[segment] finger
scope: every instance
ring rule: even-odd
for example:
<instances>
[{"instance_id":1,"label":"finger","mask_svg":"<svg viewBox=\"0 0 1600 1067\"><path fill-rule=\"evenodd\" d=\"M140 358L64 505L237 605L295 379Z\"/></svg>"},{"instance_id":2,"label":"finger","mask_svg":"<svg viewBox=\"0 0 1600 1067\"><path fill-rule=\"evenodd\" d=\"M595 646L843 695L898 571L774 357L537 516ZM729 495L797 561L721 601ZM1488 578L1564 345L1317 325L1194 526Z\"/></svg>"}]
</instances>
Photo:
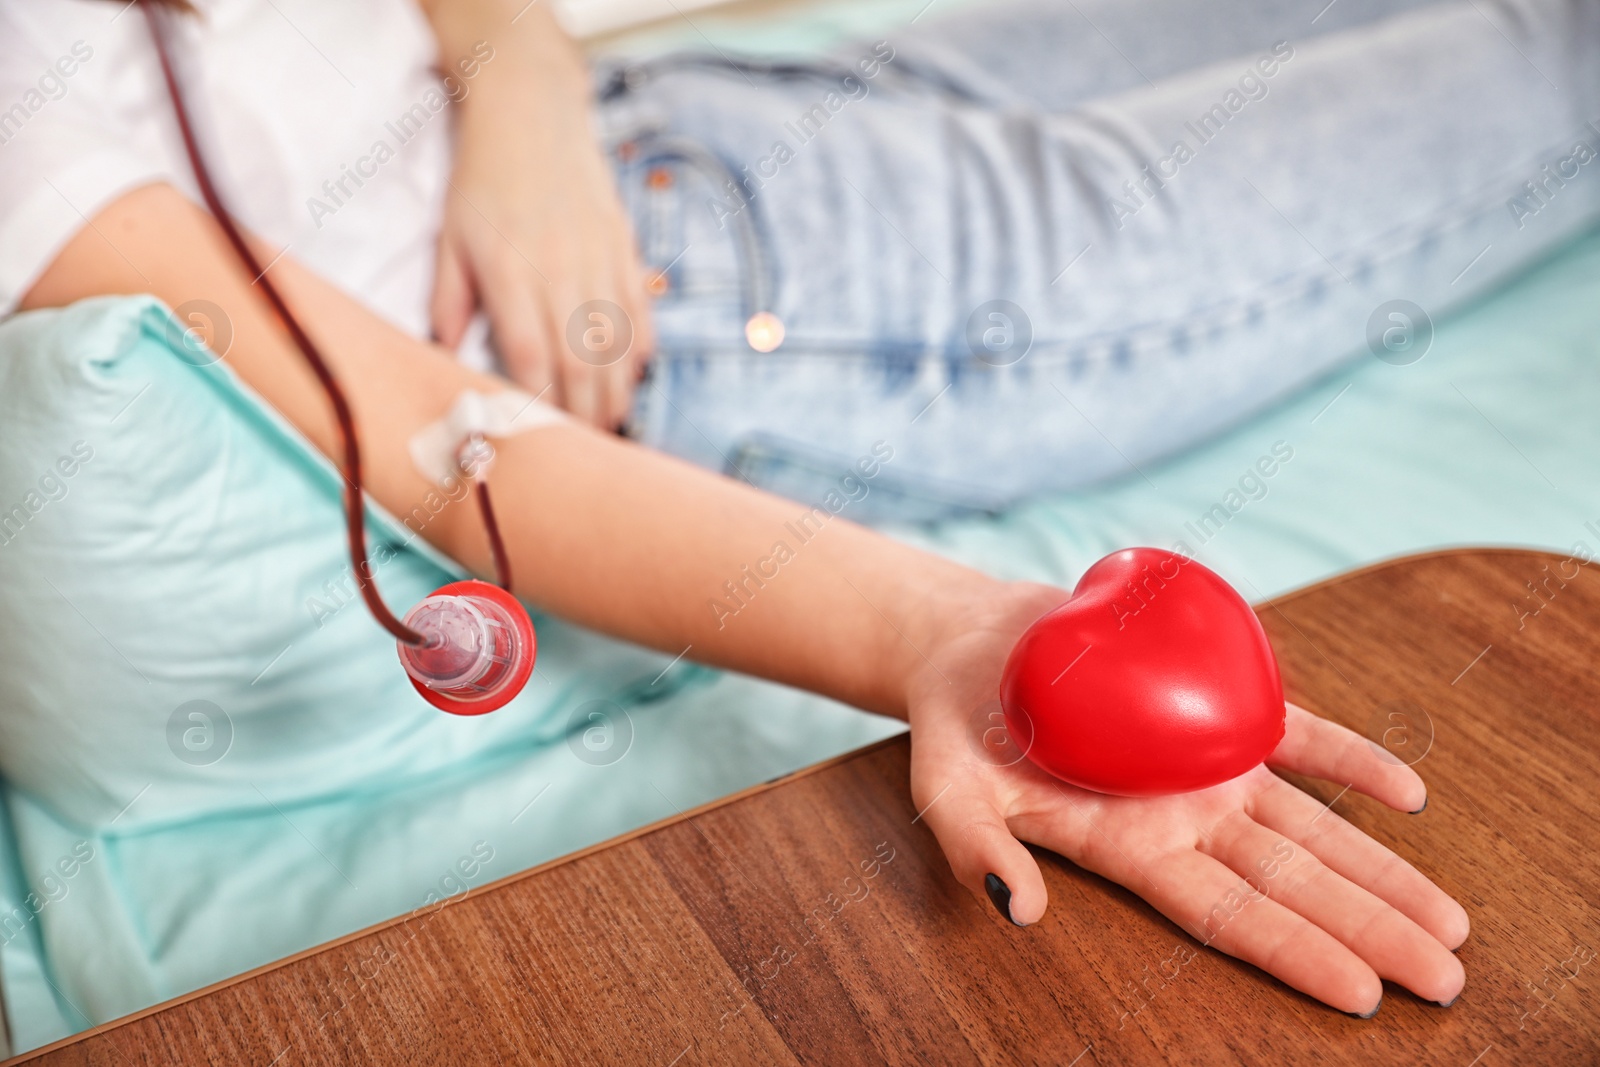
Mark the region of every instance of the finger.
<instances>
[{"instance_id":1,"label":"finger","mask_svg":"<svg viewBox=\"0 0 1600 1067\"><path fill-rule=\"evenodd\" d=\"M536 297L534 286L543 286L537 279L530 281L516 265L503 260L493 270L485 272L479 277L479 284L493 330L496 346L508 373L525 388L536 393L542 392L552 381L552 354L547 338L545 319Z\"/></svg>"},{"instance_id":2,"label":"finger","mask_svg":"<svg viewBox=\"0 0 1600 1067\"><path fill-rule=\"evenodd\" d=\"M555 348L560 354L556 369L561 404L575 416L602 429L611 429L602 420L599 374L607 357L609 340L615 333L615 325L606 320L603 312L587 312L581 306L585 301L567 284L559 284L544 305L548 327Z\"/></svg>"},{"instance_id":3,"label":"finger","mask_svg":"<svg viewBox=\"0 0 1600 1067\"><path fill-rule=\"evenodd\" d=\"M989 901L1016 925L1027 926L1042 918L1047 904L1047 892L1037 862L1027 848L1013 836L993 802L980 793L951 782L921 801L922 818L933 830L957 880L982 900Z\"/></svg>"},{"instance_id":4,"label":"finger","mask_svg":"<svg viewBox=\"0 0 1600 1067\"><path fill-rule=\"evenodd\" d=\"M1351 730L1315 715L1293 704L1286 704L1286 735L1266 762L1271 766L1347 785L1396 809L1416 813L1426 805L1427 793L1423 781L1413 769Z\"/></svg>"},{"instance_id":5,"label":"finger","mask_svg":"<svg viewBox=\"0 0 1600 1067\"><path fill-rule=\"evenodd\" d=\"M1449 949L1459 948L1469 934L1470 920L1462 906L1402 858L1299 789L1276 778L1250 801L1247 813L1262 825L1300 844L1333 871L1394 907Z\"/></svg>"},{"instance_id":6,"label":"finger","mask_svg":"<svg viewBox=\"0 0 1600 1067\"><path fill-rule=\"evenodd\" d=\"M1340 1010L1365 1016L1376 1011L1382 996L1381 980L1370 966L1331 934L1283 905L1256 891L1223 863L1192 849L1180 849L1148 865L1148 885L1138 889L1147 901L1203 943L1261 968L1290 986Z\"/></svg>"},{"instance_id":7,"label":"finger","mask_svg":"<svg viewBox=\"0 0 1600 1067\"><path fill-rule=\"evenodd\" d=\"M645 356L640 353L654 342L649 321L648 306L641 281L632 262L623 265L622 276L618 280L620 302L629 320L629 346L616 362L607 368L603 377L604 397L607 414L613 425L624 426L631 413L635 391Z\"/></svg>"},{"instance_id":8,"label":"finger","mask_svg":"<svg viewBox=\"0 0 1600 1067\"><path fill-rule=\"evenodd\" d=\"M643 367L655 353L658 343L658 336L654 325L652 305L649 296L646 294L638 300L635 312L636 340L629 362L636 370Z\"/></svg>"},{"instance_id":9,"label":"finger","mask_svg":"<svg viewBox=\"0 0 1600 1067\"><path fill-rule=\"evenodd\" d=\"M1327 867L1310 850L1252 820L1241 812L1223 821L1205 841L1202 851L1223 863L1272 900L1277 901L1338 939L1382 978L1399 983L1424 998L1443 1004L1452 1002L1464 986L1465 973L1460 961L1427 931L1386 902Z\"/></svg>"},{"instance_id":10,"label":"finger","mask_svg":"<svg viewBox=\"0 0 1600 1067\"><path fill-rule=\"evenodd\" d=\"M635 340L632 313L626 302L626 295L613 285L600 290L600 301L610 307L600 313L608 325L609 343L602 349L587 353L592 381L595 409L594 422L606 430L619 430L625 418L627 397L626 391L619 388L619 378L626 374L628 358Z\"/></svg>"},{"instance_id":11,"label":"finger","mask_svg":"<svg viewBox=\"0 0 1600 1067\"><path fill-rule=\"evenodd\" d=\"M648 295L640 307L636 321L638 323L641 336L629 358L628 362L632 379L637 383L644 378L647 367L656 354L659 338L654 322L652 305Z\"/></svg>"},{"instance_id":12,"label":"finger","mask_svg":"<svg viewBox=\"0 0 1600 1067\"><path fill-rule=\"evenodd\" d=\"M598 377L603 415L606 426L620 430L625 427L631 410L633 390L636 383L631 358L623 357L602 369Z\"/></svg>"},{"instance_id":13,"label":"finger","mask_svg":"<svg viewBox=\"0 0 1600 1067\"><path fill-rule=\"evenodd\" d=\"M434 338L443 346L453 351L457 349L469 324L476 305L476 298L466 260L448 235L440 235L435 280L431 300L430 314Z\"/></svg>"},{"instance_id":14,"label":"finger","mask_svg":"<svg viewBox=\"0 0 1600 1067\"><path fill-rule=\"evenodd\" d=\"M657 342L651 311L652 301L651 290L646 281L655 274L654 268L647 268L641 259L630 232L617 261L622 265L621 289L628 297L626 304L634 317L635 343L629 361L636 367L646 362L655 349Z\"/></svg>"}]
</instances>

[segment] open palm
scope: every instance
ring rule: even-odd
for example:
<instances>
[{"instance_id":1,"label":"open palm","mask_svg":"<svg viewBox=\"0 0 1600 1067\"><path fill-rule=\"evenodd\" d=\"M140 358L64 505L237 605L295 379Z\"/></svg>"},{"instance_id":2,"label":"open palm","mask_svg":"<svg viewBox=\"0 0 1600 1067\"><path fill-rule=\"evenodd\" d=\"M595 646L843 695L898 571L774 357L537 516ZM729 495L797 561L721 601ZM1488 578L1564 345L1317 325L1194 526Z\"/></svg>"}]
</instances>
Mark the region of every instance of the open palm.
<instances>
[{"instance_id":1,"label":"open palm","mask_svg":"<svg viewBox=\"0 0 1600 1067\"><path fill-rule=\"evenodd\" d=\"M1199 941L1258 966L1289 985L1351 1014L1368 1015L1381 1003L1383 978L1401 984L1426 999L1449 1004L1464 986L1465 972L1451 951L1465 940L1470 924L1463 908L1403 859L1267 769L1273 767L1333 781L1405 812L1424 806L1427 790L1412 768L1382 756L1359 735L1289 704L1285 737L1265 764L1213 788L1166 797L1118 797L1076 788L1045 773L1006 744L992 717L1004 658L1027 625L1066 595L1044 587L1019 587L1006 603L993 605L933 650L911 693L912 793L962 884L981 896L988 890L1021 926L1040 920L1047 905L1043 876L1023 840L1048 848L1140 895Z\"/></svg>"}]
</instances>

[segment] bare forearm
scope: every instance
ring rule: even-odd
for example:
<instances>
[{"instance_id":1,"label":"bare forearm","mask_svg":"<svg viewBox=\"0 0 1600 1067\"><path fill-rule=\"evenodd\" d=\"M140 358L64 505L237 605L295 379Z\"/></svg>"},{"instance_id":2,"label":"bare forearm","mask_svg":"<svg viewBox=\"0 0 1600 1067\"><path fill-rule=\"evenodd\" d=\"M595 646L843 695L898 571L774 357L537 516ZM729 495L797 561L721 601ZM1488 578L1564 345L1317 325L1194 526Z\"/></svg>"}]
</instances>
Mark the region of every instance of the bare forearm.
<instances>
[{"instance_id":1,"label":"bare forearm","mask_svg":"<svg viewBox=\"0 0 1600 1067\"><path fill-rule=\"evenodd\" d=\"M980 600L992 586L984 577L836 518L823 519L806 508L571 422L499 441L491 482L521 596L556 615L669 652L794 684L884 713L904 714L904 683L954 604ZM210 217L168 188L153 187L130 194L106 210L68 246L27 298L27 306L57 306L98 293L153 292L173 307L197 298L213 301L229 314L235 337L226 362L326 454L334 454L336 434L325 398L245 274L233 261ZM407 443L418 428L440 417L462 389L504 389L503 381L467 371L437 348L406 336L285 256L271 268L273 279L335 368L359 420L369 490L390 511L407 516L435 490L409 463ZM475 507L459 502L443 507L421 531L436 546L482 574L490 568L487 541Z\"/></svg>"},{"instance_id":2,"label":"bare forearm","mask_svg":"<svg viewBox=\"0 0 1600 1067\"><path fill-rule=\"evenodd\" d=\"M917 667L931 627L944 619L943 602L978 595L986 579L849 523L605 436L576 429L506 440L495 485L502 508L513 508L518 573L528 576L527 596L580 622L673 652L812 689L873 710L903 715L903 680Z\"/></svg>"}]
</instances>

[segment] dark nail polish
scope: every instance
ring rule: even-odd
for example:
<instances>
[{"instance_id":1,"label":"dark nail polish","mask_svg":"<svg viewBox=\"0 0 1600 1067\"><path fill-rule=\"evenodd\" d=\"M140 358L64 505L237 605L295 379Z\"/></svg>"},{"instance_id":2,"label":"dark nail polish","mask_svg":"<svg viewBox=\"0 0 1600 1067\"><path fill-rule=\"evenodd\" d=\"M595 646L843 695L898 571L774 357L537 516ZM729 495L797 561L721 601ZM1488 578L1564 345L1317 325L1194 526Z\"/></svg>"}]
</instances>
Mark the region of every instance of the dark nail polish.
<instances>
[{"instance_id":1,"label":"dark nail polish","mask_svg":"<svg viewBox=\"0 0 1600 1067\"><path fill-rule=\"evenodd\" d=\"M619 436L626 436L627 432L627 427L626 420L619 420L613 428L613 433Z\"/></svg>"},{"instance_id":2,"label":"dark nail polish","mask_svg":"<svg viewBox=\"0 0 1600 1067\"><path fill-rule=\"evenodd\" d=\"M1369 1011L1365 1013L1345 1013L1355 1018L1366 1019L1371 1019L1379 1012L1382 1002L1381 997L1379 1002Z\"/></svg>"},{"instance_id":3,"label":"dark nail polish","mask_svg":"<svg viewBox=\"0 0 1600 1067\"><path fill-rule=\"evenodd\" d=\"M1410 812L1410 814L1417 815L1422 813L1428 806L1428 798L1425 797L1423 805L1414 811Z\"/></svg>"},{"instance_id":4,"label":"dark nail polish","mask_svg":"<svg viewBox=\"0 0 1600 1067\"><path fill-rule=\"evenodd\" d=\"M990 900L1001 915L1016 926L1021 927L1026 925L1016 921L1012 916L1010 911L1011 891L1001 878L990 872L985 878L985 888Z\"/></svg>"},{"instance_id":5,"label":"dark nail polish","mask_svg":"<svg viewBox=\"0 0 1600 1067\"><path fill-rule=\"evenodd\" d=\"M1460 993L1459 993L1448 1001L1438 1002L1440 1007L1445 1008L1449 1008L1459 999Z\"/></svg>"}]
</instances>

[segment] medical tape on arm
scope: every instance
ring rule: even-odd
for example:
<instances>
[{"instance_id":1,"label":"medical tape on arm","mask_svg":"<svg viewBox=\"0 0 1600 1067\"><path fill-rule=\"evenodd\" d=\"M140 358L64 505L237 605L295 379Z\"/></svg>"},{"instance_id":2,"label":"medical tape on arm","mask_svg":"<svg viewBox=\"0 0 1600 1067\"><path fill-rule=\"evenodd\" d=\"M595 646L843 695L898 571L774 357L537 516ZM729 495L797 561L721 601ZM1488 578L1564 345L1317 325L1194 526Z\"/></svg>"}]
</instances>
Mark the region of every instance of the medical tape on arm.
<instances>
[{"instance_id":1,"label":"medical tape on arm","mask_svg":"<svg viewBox=\"0 0 1600 1067\"><path fill-rule=\"evenodd\" d=\"M422 427L409 439L408 448L414 467L431 482L447 490L458 483L463 474L462 452L464 445L488 438L504 438L569 421L564 413L519 390L507 389L489 394L468 390L461 393L443 417Z\"/></svg>"}]
</instances>

